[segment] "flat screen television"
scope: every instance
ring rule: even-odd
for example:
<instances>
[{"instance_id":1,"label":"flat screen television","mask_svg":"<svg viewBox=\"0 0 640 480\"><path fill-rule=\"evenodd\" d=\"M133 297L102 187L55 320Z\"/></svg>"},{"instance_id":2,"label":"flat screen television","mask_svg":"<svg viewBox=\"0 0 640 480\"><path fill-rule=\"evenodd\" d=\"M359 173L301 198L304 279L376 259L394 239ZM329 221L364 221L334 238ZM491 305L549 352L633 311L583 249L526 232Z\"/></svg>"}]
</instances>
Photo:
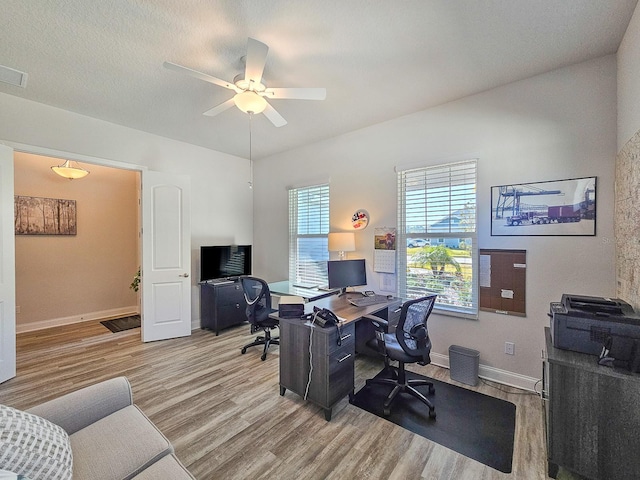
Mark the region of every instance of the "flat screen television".
<instances>
[{"instance_id":1,"label":"flat screen television","mask_svg":"<svg viewBox=\"0 0 640 480\"><path fill-rule=\"evenodd\" d=\"M350 260L331 260L327 262L328 286L331 289L340 289L340 294L344 294L347 287L363 286L367 284L365 263L365 259L352 259Z\"/></svg>"},{"instance_id":2,"label":"flat screen television","mask_svg":"<svg viewBox=\"0 0 640 480\"><path fill-rule=\"evenodd\" d=\"M233 277L244 275L251 275L252 271L252 260L251 245L228 245L224 246L201 246L200 253L200 281Z\"/></svg>"}]
</instances>

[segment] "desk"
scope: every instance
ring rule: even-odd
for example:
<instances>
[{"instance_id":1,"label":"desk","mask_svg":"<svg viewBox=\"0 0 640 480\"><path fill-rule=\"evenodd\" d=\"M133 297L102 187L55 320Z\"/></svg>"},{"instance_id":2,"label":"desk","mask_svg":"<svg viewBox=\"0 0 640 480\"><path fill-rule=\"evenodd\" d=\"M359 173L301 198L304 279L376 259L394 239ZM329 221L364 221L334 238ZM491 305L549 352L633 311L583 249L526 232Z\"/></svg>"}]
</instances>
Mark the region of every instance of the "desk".
<instances>
[{"instance_id":1,"label":"desk","mask_svg":"<svg viewBox=\"0 0 640 480\"><path fill-rule=\"evenodd\" d=\"M385 303L361 307L354 306L348 303L348 295L340 297L334 296L324 298L305 304L305 313L312 313L314 306L331 309L337 316L345 319L339 332L336 326L323 328L297 318L291 319L281 318L275 313L271 316L278 319L280 324L280 396L289 390L303 397L307 389L310 367L313 366L307 397L308 400L322 407L327 421L331 419L332 409L336 403L347 395L352 396L354 392L354 359L357 349L359 353L368 339L373 337L373 329L370 322L358 322L365 315L374 315L387 320L392 324L398 323L399 315L400 299L394 298ZM309 358L311 342L311 363Z\"/></svg>"},{"instance_id":2,"label":"desk","mask_svg":"<svg viewBox=\"0 0 640 480\"><path fill-rule=\"evenodd\" d=\"M307 302L312 301L331 296L338 292L339 289L327 290L321 290L318 288L304 288L295 286L291 281L281 281L268 284L270 291L273 295L286 296L300 296Z\"/></svg>"}]
</instances>

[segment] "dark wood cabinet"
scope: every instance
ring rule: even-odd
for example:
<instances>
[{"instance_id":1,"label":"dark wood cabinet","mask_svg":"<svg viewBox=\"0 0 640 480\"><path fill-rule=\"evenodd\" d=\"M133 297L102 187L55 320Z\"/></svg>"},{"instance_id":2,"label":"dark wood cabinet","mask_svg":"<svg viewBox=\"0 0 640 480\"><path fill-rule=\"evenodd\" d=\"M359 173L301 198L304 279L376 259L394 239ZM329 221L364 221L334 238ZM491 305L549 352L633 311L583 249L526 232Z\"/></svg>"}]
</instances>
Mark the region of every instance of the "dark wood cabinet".
<instances>
[{"instance_id":1,"label":"dark wood cabinet","mask_svg":"<svg viewBox=\"0 0 640 480\"><path fill-rule=\"evenodd\" d=\"M323 328L316 325L311 327L310 322L297 319L280 319L280 392L282 396L287 389L303 397L316 404L324 409L326 419L330 420L333 406L348 394L353 394L354 386L355 323L344 325L339 333L336 326ZM309 373L311 369L311 380L309 384ZM337 342L340 337L340 346Z\"/></svg>"},{"instance_id":2,"label":"dark wood cabinet","mask_svg":"<svg viewBox=\"0 0 640 480\"><path fill-rule=\"evenodd\" d=\"M640 375L598 365L596 356L558 349L553 346L549 327L545 328L546 354L543 371L543 395L545 399L545 413L549 475L555 478L559 465L592 480L635 480L640 478L640 383Z\"/></svg>"},{"instance_id":3,"label":"dark wood cabinet","mask_svg":"<svg viewBox=\"0 0 640 480\"><path fill-rule=\"evenodd\" d=\"M218 335L220 330L235 325L242 323L247 321L246 314L246 303L241 285L239 281L232 281L222 281L204 282L200 283L200 304L201 328L213 330Z\"/></svg>"}]
</instances>

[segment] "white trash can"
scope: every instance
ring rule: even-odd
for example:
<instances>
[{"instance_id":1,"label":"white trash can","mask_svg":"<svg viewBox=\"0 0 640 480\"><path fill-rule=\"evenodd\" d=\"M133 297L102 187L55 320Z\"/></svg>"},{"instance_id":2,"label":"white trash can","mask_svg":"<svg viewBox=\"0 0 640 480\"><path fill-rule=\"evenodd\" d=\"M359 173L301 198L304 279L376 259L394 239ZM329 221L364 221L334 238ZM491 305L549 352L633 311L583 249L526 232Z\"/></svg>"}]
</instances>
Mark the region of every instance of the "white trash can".
<instances>
[{"instance_id":1,"label":"white trash can","mask_svg":"<svg viewBox=\"0 0 640 480\"><path fill-rule=\"evenodd\" d=\"M478 383L479 360L480 352L476 350L456 345L450 345L449 350L450 379L475 387Z\"/></svg>"}]
</instances>

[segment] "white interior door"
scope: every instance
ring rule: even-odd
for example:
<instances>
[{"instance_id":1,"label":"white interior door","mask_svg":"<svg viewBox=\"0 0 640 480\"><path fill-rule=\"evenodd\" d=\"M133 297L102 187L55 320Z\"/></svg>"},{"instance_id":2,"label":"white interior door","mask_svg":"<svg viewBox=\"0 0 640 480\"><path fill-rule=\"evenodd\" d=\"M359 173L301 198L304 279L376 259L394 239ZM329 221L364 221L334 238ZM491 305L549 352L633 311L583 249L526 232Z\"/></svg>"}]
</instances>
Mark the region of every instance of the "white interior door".
<instances>
[{"instance_id":1,"label":"white interior door","mask_svg":"<svg viewBox=\"0 0 640 480\"><path fill-rule=\"evenodd\" d=\"M16 376L16 323L15 300L15 248L14 225L14 180L13 149L0 144L0 383Z\"/></svg>"},{"instance_id":2,"label":"white interior door","mask_svg":"<svg viewBox=\"0 0 640 480\"><path fill-rule=\"evenodd\" d=\"M142 213L143 235L142 270L142 340L146 342L191 335L191 311L190 292L191 288L190 229L190 177L150 171L142 171Z\"/></svg>"}]
</instances>

